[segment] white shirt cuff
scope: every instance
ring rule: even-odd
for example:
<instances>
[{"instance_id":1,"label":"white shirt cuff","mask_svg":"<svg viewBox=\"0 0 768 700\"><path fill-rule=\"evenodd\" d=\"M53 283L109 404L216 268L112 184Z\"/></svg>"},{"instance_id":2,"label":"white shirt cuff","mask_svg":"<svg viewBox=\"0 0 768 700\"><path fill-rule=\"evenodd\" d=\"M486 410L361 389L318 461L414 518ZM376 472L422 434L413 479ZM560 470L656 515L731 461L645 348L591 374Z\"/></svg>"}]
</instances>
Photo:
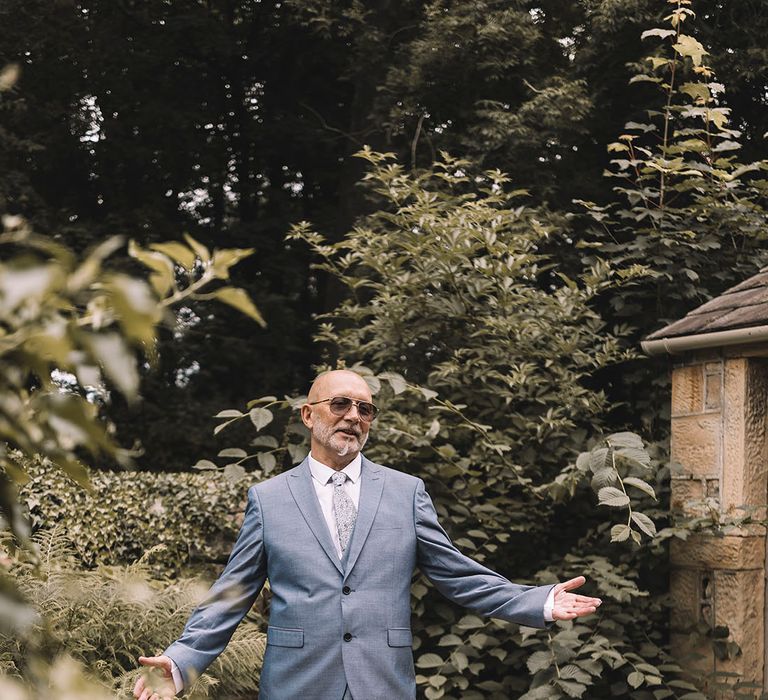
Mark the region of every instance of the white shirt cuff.
<instances>
[{"instance_id":1,"label":"white shirt cuff","mask_svg":"<svg viewBox=\"0 0 768 700\"><path fill-rule=\"evenodd\" d=\"M175 662L171 658L171 671L176 690L176 694L178 694L183 690L184 686L183 678L179 668L178 667Z\"/></svg>"},{"instance_id":2,"label":"white shirt cuff","mask_svg":"<svg viewBox=\"0 0 768 700\"><path fill-rule=\"evenodd\" d=\"M555 589L553 587L548 595L544 605L544 610L543 612L545 621L550 622L554 620L553 616L554 598Z\"/></svg>"}]
</instances>

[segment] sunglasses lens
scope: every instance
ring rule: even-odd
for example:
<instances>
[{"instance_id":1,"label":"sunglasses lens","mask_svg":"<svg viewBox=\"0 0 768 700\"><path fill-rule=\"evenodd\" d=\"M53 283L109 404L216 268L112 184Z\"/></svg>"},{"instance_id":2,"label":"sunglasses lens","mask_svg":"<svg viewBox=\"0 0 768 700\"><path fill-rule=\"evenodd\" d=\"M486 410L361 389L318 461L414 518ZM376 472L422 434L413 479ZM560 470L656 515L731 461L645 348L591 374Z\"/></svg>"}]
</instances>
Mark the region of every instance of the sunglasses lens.
<instances>
[{"instance_id":1,"label":"sunglasses lens","mask_svg":"<svg viewBox=\"0 0 768 700\"><path fill-rule=\"evenodd\" d=\"M366 402L359 402L358 405L358 411L360 418L366 421L372 421L376 414L376 409L374 405Z\"/></svg>"},{"instance_id":2,"label":"sunglasses lens","mask_svg":"<svg viewBox=\"0 0 768 700\"><path fill-rule=\"evenodd\" d=\"M330 402L330 406L331 410L335 415L342 416L346 414L349 410L352 404L351 399L346 398L342 397L333 398Z\"/></svg>"},{"instance_id":3,"label":"sunglasses lens","mask_svg":"<svg viewBox=\"0 0 768 700\"><path fill-rule=\"evenodd\" d=\"M335 397L328 402L332 413L338 416L343 416L347 414L353 404L356 403L359 417L364 421L369 422L376 417L378 410L372 403L366 402L355 402L351 399L344 397Z\"/></svg>"}]
</instances>

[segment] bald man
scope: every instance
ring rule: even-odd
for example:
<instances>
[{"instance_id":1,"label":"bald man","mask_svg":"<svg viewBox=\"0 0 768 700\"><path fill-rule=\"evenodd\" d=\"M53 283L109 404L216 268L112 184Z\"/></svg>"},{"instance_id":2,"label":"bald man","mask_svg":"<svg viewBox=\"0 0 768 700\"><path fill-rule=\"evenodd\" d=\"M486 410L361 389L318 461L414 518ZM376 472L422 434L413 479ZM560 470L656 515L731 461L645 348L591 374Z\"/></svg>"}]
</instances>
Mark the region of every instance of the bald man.
<instances>
[{"instance_id":1,"label":"bald man","mask_svg":"<svg viewBox=\"0 0 768 700\"><path fill-rule=\"evenodd\" d=\"M160 669L162 678L151 687L143 677L137 681L133 694L140 700L168 699L193 683L221 652L269 578L272 595L266 652L260 678L260 700L413 700L416 696L410 623L410 586L414 569L419 568L444 596L478 614L534 627L544 627L549 620L568 620L593 613L602 601L570 592L585 583L582 576L554 586L533 587L515 584L459 552L440 525L422 479L368 461L361 453L377 413L367 382L353 371L340 370L323 373L314 381L300 415L311 434L310 454L299 466L250 488L244 521L229 561L204 602L191 616L182 634L160 657L139 657L140 664Z\"/></svg>"}]
</instances>

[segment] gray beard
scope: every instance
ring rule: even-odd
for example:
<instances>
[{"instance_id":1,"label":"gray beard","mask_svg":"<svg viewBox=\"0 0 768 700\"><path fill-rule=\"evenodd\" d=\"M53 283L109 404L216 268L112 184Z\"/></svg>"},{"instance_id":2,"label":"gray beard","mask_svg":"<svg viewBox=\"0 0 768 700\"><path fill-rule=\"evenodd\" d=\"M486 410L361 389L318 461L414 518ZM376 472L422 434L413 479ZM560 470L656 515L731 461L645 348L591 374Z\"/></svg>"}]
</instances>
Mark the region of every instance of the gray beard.
<instances>
[{"instance_id":1,"label":"gray beard","mask_svg":"<svg viewBox=\"0 0 768 700\"><path fill-rule=\"evenodd\" d=\"M358 437L357 440L359 447L355 450L352 442L345 439L340 447L333 444L334 435L336 428L329 426L327 427L317 428L315 432L315 437L319 443L332 450L338 457L344 457L354 450L355 453L361 451L368 439L368 433L363 437Z\"/></svg>"}]
</instances>

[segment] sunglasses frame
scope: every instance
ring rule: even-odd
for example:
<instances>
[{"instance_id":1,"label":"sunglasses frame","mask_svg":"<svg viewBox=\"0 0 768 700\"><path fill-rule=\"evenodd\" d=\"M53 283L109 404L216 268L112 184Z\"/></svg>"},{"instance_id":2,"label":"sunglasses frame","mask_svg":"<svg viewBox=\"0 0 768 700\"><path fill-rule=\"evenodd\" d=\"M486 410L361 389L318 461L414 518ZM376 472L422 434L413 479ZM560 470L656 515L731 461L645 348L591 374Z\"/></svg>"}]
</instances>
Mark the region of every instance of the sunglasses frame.
<instances>
[{"instance_id":1,"label":"sunglasses frame","mask_svg":"<svg viewBox=\"0 0 768 700\"><path fill-rule=\"evenodd\" d=\"M356 407L360 420L367 423L372 423L379 413L379 409L373 402L356 400L345 396L334 396L329 398L313 402L308 402L308 405L313 406L322 403L329 403L329 409L336 416L341 417L347 414L353 404ZM336 399L342 399L351 403L344 412L339 414L334 411L331 404ZM360 405L362 404L372 407L373 413L372 417L369 419L364 418L360 411Z\"/></svg>"}]
</instances>

